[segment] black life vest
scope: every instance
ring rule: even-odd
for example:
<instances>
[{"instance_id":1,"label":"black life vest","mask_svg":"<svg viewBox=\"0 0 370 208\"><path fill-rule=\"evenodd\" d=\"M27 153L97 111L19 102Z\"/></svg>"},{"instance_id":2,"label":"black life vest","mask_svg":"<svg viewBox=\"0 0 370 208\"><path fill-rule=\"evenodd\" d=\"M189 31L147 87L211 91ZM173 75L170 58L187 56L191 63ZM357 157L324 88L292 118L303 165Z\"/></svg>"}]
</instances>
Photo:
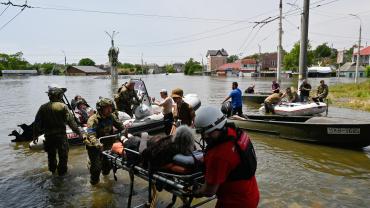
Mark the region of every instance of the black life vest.
<instances>
[{"instance_id":1,"label":"black life vest","mask_svg":"<svg viewBox=\"0 0 370 208\"><path fill-rule=\"evenodd\" d=\"M240 161L239 165L230 172L228 176L227 181L247 180L254 176L256 171L257 165L257 160L254 148L252 143L249 137L246 132L240 129L235 127L234 123L228 123L223 130L222 138L216 143L207 146L207 149L210 149L220 144L230 141L234 141L234 146L240 157Z\"/></svg>"}]
</instances>

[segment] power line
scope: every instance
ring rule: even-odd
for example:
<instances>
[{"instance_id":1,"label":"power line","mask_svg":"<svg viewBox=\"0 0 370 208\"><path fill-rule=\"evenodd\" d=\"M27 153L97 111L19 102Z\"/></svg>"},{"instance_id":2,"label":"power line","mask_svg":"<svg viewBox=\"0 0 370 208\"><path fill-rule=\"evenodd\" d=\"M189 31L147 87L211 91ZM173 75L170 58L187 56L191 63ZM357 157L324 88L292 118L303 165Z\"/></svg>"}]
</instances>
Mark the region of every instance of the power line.
<instances>
[{"instance_id":1,"label":"power line","mask_svg":"<svg viewBox=\"0 0 370 208\"><path fill-rule=\"evenodd\" d=\"M11 22L20 14L24 11L25 7L23 8L12 18L2 26L0 27L0 31L4 28Z\"/></svg>"},{"instance_id":2,"label":"power line","mask_svg":"<svg viewBox=\"0 0 370 208\"><path fill-rule=\"evenodd\" d=\"M2 16L5 11L11 6L9 5L1 12L0 16Z\"/></svg>"}]
</instances>

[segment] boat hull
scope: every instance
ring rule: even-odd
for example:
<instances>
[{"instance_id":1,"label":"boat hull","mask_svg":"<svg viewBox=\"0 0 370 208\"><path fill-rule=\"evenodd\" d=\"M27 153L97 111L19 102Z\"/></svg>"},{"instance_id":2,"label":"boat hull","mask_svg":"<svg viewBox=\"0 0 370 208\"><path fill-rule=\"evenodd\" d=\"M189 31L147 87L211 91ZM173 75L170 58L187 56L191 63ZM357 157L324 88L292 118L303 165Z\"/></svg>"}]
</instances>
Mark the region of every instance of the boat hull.
<instances>
[{"instance_id":1,"label":"boat hull","mask_svg":"<svg viewBox=\"0 0 370 208\"><path fill-rule=\"evenodd\" d=\"M259 103L257 104L263 103L266 98L270 95L271 95L271 93L265 92L258 92L260 93L255 93L249 94L245 93L242 97L244 98L242 99L248 102Z\"/></svg>"},{"instance_id":2,"label":"boat hull","mask_svg":"<svg viewBox=\"0 0 370 208\"><path fill-rule=\"evenodd\" d=\"M334 119L326 119L330 121L322 122L309 122L312 117L302 116L293 117L271 116L249 116L249 118L245 120L241 120L229 119L230 122L234 122L239 127L247 130L276 135L282 138L300 141L316 143L328 145L338 146L352 148L356 148L365 147L370 145L370 123L353 122L351 121L347 123L342 122L336 118Z\"/></svg>"}]
</instances>

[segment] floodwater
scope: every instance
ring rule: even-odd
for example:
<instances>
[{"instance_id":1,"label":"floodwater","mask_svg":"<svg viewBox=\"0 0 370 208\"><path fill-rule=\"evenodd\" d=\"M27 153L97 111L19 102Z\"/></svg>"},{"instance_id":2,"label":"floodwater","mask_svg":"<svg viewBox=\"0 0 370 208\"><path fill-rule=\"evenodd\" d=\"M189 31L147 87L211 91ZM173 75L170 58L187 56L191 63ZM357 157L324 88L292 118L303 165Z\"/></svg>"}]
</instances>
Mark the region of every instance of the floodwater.
<instances>
[{"instance_id":1,"label":"floodwater","mask_svg":"<svg viewBox=\"0 0 370 208\"><path fill-rule=\"evenodd\" d=\"M97 77L38 76L26 78L0 78L0 169L0 207L125 207L129 188L128 174L123 171L118 171L118 181L114 181L113 176L103 177L100 184L94 187L89 184L89 174L87 168L87 154L83 146L70 147L69 159L69 174L64 177L53 176L48 172L46 154L41 151L30 151L27 143L10 143L11 137L6 136L20 123L31 123L39 106L48 100L46 93L47 85L51 83L56 83L68 88L66 95L70 99L77 94L82 95L93 106L99 96L112 97L112 93L118 85L112 85L111 80ZM258 159L257 178L261 194L260 207L370 207L370 147L359 150L349 150L304 143L281 139L271 136L251 133ZM172 89L176 87L182 87L186 93L197 93L200 97L203 105L212 105L218 107L230 90L232 81L238 81L242 90L254 82L257 90L262 91L270 89L271 80L267 79L204 77L198 76L191 77L180 74L172 75L153 75L140 77L145 81L150 95L159 98L159 91L163 88ZM353 119L370 121L370 113L330 107L329 115ZM133 199L133 206L144 202L147 195L147 182L137 179L135 183L135 195ZM247 103L243 111L257 113L258 106ZM170 201L170 195L162 192L159 197L163 201ZM294 80L283 80L283 88L295 82ZM337 82L336 78L326 79L329 85ZM317 86L319 79L309 79L313 86ZM120 78L119 85L128 79ZM213 202L203 207L214 207ZM342 79L342 81L348 82L352 80ZM165 202L161 202L160 206L164 206Z\"/></svg>"}]
</instances>

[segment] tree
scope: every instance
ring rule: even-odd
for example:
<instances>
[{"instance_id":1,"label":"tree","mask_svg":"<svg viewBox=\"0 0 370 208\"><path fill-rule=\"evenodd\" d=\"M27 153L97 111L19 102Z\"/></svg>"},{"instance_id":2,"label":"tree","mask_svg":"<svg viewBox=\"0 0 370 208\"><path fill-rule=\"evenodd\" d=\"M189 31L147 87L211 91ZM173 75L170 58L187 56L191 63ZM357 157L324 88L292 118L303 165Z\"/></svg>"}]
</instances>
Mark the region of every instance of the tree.
<instances>
[{"instance_id":1,"label":"tree","mask_svg":"<svg viewBox=\"0 0 370 208\"><path fill-rule=\"evenodd\" d=\"M331 56L331 52L332 52L331 48L327 46L327 43L323 43L323 44L317 46L314 52L315 58L317 59L326 58Z\"/></svg>"},{"instance_id":2,"label":"tree","mask_svg":"<svg viewBox=\"0 0 370 208\"><path fill-rule=\"evenodd\" d=\"M92 59L88 58L84 58L80 60L78 64L78 65L83 66L95 66L95 63Z\"/></svg>"},{"instance_id":3,"label":"tree","mask_svg":"<svg viewBox=\"0 0 370 208\"><path fill-rule=\"evenodd\" d=\"M170 64L166 65L165 66L166 73L175 73L176 71L173 65L168 65Z\"/></svg>"},{"instance_id":4,"label":"tree","mask_svg":"<svg viewBox=\"0 0 370 208\"><path fill-rule=\"evenodd\" d=\"M21 70L28 69L32 66L27 61L23 59L23 53L21 52L16 52L18 53L7 55L9 54L4 54L0 53L0 69L15 70Z\"/></svg>"},{"instance_id":5,"label":"tree","mask_svg":"<svg viewBox=\"0 0 370 208\"><path fill-rule=\"evenodd\" d=\"M367 66L365 70L366 77L368 77L369 79L370 75L370 66Z\"/></svg>"},{"instance_id":6,"label":"tree","mask_svg":"<svg viewBox=\"0 0 370 208\"><path fill-rule=\"evenodd\" d=\"M232 55L228 57L227 58L227 63L232 63L239 59L238 55Z\"/></svg>"},{"instance_id":7,"label":"tree","mask_svg":"<svg viewBox=\"0 0 370 208\"><path fill-rule=\"evenodd\" d=\"M300 44L300 42L296 42L290 52L285 55L283 62L285 71L286 70L298 71L299 63ZM307 64L308 66L312 65L314 57L314 55L313 51L309 50L311 49L311 45L309 43L308 45L307 60Z\"/></svg>"},{"instance_id":8,"label":"tree","mask_svg":"<svg viewBox=\"0 0 370 208\"><path fill-rule=\"evenodd\" d=\"M193 60L195 59L191 58L186 62L185 61L184 69L185 67L184 74L187 75L191 75L198 71L202 71L202 67L199 62Z\"/></svg>"}]
</instances>

